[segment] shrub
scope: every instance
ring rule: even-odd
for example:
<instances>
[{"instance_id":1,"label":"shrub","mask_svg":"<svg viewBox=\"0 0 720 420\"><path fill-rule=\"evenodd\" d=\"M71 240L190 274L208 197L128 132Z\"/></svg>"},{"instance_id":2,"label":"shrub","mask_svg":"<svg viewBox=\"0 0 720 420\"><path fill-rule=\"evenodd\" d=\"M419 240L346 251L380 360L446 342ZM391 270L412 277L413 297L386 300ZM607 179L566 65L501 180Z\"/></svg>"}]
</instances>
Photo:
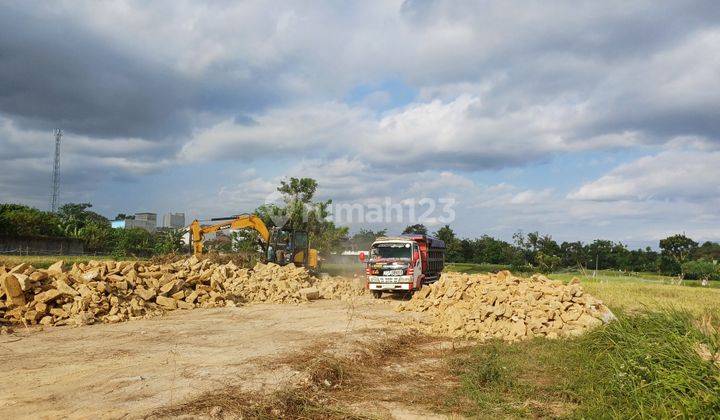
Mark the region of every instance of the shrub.
<instances>
[{"instance_id":1,"label":"shrub","mask_svg":"<svg viewBox=\"0 0 720 420\"><path fill-rule=\"evenodd\" d=\"M470 356L461 357L456 365L461 378L460 395L471 402L467 414L498 418L519 417L619 418L717 418L720 408L720 336L718 332L718 313L708 314L699 320L688 312L667 308L661 310L641 312L631 316L619 314L618 320L574 339L554 340L540 338L513 344L490 342L478 346Z\"/></svg>"},{"instance_id":2,"label":"shrub","mask_svg":"<svg viewBox=\"0 0 720 420\"><path fill-rule=\"evenodd\" d=\"M142 257L153 255L154 243L154 237L147 231L140 228L132 228L130 229L113 229L112 234L112 241L113 245L112 252L113 257L118 258L124 258L129 256Z\"/></svg>"},{"instance_id":3,"label":"shrub","mask_svg":"<svg viewBox=\"0 0 720 420\"><path fill-rule=\"evenodd\" d=\"M685 278L699 280L705 279L712 280L720 280L720 266L710 261L704 260L696 260L694 261L689 261L682 264L682 270L685 276Z\"/></svg>"},{"instance_id":4,"label":"shrub","mask_svg":"<svg viewBox=\"0 0 720 420\"><path fill-rule=\"evenodd\" d=\"M59 226L59 220L54 214L23 205L13 204L0 204L0 235L9 236L63 236Z\"/></svg>"}]
</instances>

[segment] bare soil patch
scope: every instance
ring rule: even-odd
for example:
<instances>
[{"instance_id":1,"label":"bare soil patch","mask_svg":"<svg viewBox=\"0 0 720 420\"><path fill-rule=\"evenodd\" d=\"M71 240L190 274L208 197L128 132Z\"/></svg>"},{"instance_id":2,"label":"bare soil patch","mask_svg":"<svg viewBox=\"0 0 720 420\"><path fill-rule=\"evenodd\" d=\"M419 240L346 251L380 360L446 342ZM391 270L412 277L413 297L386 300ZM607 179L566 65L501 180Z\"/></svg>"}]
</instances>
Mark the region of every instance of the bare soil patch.
<instances>
[{"instance_id":1,"label":"bare soil patch","mask_svg":"<svg viewBox=\"0 0 720 420\"><path fill-rule=\"evenodd\" d=\"M419 340L407 341L407 328L397 321L412 314L395 314L393 302L360 298L350 302L322 300L299 305L279 305L261 304L235 308L197 309L193 311L174 311L163 317L121 323L76 327L48 327L44 330L19 328L14 335L0 337L0 363L4 369L5 378L0 396L0 411L8 418L141 418L149 415L182 414L201 416L218 415L218 405L225 414L233 412L251 417L346 417L354 413L369 413L373 416L391 412L376 404L401 400L415 404L402 383L384 383L389 380L422 379L428 354L419 348L432 342ZM239 409L232 408L239 401L250 402ZM338 377L337 367L348 373L345 377Z\"/></svg>"}]
</instances>

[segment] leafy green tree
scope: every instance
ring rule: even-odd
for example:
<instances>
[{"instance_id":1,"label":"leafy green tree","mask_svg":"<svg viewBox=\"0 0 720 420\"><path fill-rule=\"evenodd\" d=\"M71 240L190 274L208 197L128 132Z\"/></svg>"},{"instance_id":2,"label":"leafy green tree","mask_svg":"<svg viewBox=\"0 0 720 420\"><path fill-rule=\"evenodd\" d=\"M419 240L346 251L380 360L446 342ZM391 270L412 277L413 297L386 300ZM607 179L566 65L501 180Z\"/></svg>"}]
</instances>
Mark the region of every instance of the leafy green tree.
<instances>
[{"instance_id":1,"label":"leafy green tree","mask_svg":"<svg viewBox=\"0 0 720 420\"><path fill-rule=\"evenodd\" d=\"M422 224L413 224L415 225L411 225L407 226L403 231L402 234L412 234L427 235L428 231L426 226Z\"/></svg>"},{"instance_id":2,"label":"leafy green tree","mask_svg":"<svg viewBox=\"0 0 720 420\"><path fill-rule=\"evenodd\" d=\"M152 255L154 251L154 239L151 233L141 228L132 228L128 229L112 229L112 255L119 258L123 258L132 256L137 257L146 257Z\"/></svg>"},{"instance_id":3,"label":"leafy green tree","mask_svg":"<svg viewBox=\"0 0 720 420\"><path fill-rule=\"evenodd\" d=\"M466 238L464 238L459 241L459 249L460 257L458 262L471 262L475 261L475 247L473 241Z\"/></svg>"},{"instance_id":4,"label":"leafy green tree","mask_svg":"<svg viewBox=\"0 0 720 420\"><path fill-rule=\"evenodd\" d=\"M452 228L448 225L444 225L434 233L435 237L443 241L447 244L457 241L456 235Z\"/></svg>"},{"instance_id":5,"label":"leafy green tree","mask_svg":"<svg viewBox=\"0 0 720 420\"><path fill-rule=\"evenodd\" d=\"M561 260L560 256L550 254L546 254L542 251L538 251L536 258L538 266L541 272L545 273L549 273L553 271L559 267Z\"/></svg>"},{"instance_id":6,"label":"leafy green tree","mask_svg":"<svg viewBox=\"0 0 720 420\"><path fill-rule=\"evenodd\" d=\"M682 265L698 247L698 243L684 235L680 234L677 234L664 239L660 240L659 244L663 255L672 258L677 263L676 266L679 266L682 274Z\"/></svg>"},{"instance_id":7,"label":"leafy green tree","mask_svg":"<svg viewBox=\"0 0 720 420\"><path fill-rule=\"evenodd\" d=\"M685 278L701 280L716 280L720 279L720 266L712 261L702 260L697 260L693 261L688 261L682 264L682 271L685 275Z\"/></svg>"},{"instance_id":8,"label":"leafy green tree","mask_svg":"<svg viewBox=\"0 0 720 420\"><path fill-rule=\"evenodd\" d=\"M662 253L658 259L657 267L656 271L663 274L672 276L681 275L682 273L682 267L680 263L675 259Z\"/></svg>"},{"instance_id":9,"label":"leafy green tree","mask_svg":"<svg viewBox=\"0 0 720 420\"><path fill-rule=\"evenodd\" d=\"M477 263L504 264L510 264L516 259L516 255L518 252L512 245L504 241L496 239L487 235L484 235L473 242L474 249L475 248L473 261Z\"/></svg>"},{"instance_id":10,"label":"leafy green tree","mask_svg":"<svg viewBox=\"0 0 720 420\"><path fill-rule=\"evenodd\" d=\"M274 204L263 204L255 209L254 214L261 218L264 223L268 227L276 226L275 221L276 218L274 216L285 216L285 208L278 206Z\"/></svg>"},{"instance_id":11,"label":"leafy green tree","mask_svg":"<svg viewBox=\"0 0 720 420\"><path fill-rule=\"evenodd\" d=\"M638 272L647 272L658 271L658 264L659 254L651 249L650 247L646 247L645 250L640 249L628 251L628 263L625 269Z\"/></svg>"},{"instance_id":12,"label":"leafy green tree","mask_svg":"<svg viewBox=\"0 0 720 420\"><path fill-rule=\"evenodd\" d=\"M107 218L95 212L89 210L93 205L89 203L69 203L60 207L56 215L60 220L59 226L62 230L65 236L84 240L86 252L101 252L111 250L113 245L109 243L111 241L112 235L110 224Z\"/></svg>"},{"instance_id":13,"label":"leafy green tree","mask_svg":"<svg viewBox=\"0 0 720 420\"><path fill-rule=\"evenodd\" d=\"M333 222L329 222L317 232L311 232L310 242L312 247L316 248L321 254L326 254L332 252L342 251L343 245L348 239L349 228L335 226Z\"/></svg>"},{"instance_id":14,"label":"leafy green tree","mask_svg":"<svg viewBox=\"0 0 720 420\"><path fill-rule=\"evenodd\" d=\"M318 234L323 227L328 227L325 223L329 214L328 210L332 202L331 200L316 202L313 201L315 193L317 189L317 181L311 178L297 178L291 177L288 181L283 180L277 190L281 193L286 204L282 212L287 218L286 226L295 229L306 229L312 233ZM256 212L278 211L278 206L266 206L258 209Z\"/></svg>"},{"instance_id":15,"label":"leafy green tree","mask_svg":"<svg viewBox=\"0 0 720 420\"><path fill-rule=\"evenodd\" d=\"M582 242L576 241L578 242L562 242L560 246L561 262L560 264L565 267L587 267L589 259L586 247L584 246Z\"/></svg>"},{"instance_id":16,"label":"leafy green tree","mask_svg":"<svg viewBox=\"0 0 720 420\"><path fill-rule=\"evenodd\" d=\"M692 259L705 259L711 261L720 261L720 244L715 242L706 241L702 245L695 249L692 255Z\"/></svg>"},{"instance_id":17,"label":"leafy green tree","mask_svg":"<svg viewBox=\"0 0 720 420\"><path fill-rule=\"evenodd\" d=\"M184 251L185 247L185 243L183 241L183 236L187 233L187 229L160 228L154 233L153 244L155 254L159 254L178 253Z\"/></svg>"},{"instance_id":18,"label":"leafy green tree","mask_svg":"<svg viewBox=\"0 0 720 420\"><path fill-rule=\"evenodd\" d=\"M614 268L613 249L615 245L612 241L597 239L588 245L587 251L589 259L589 269L605 269Z\"/></svg>"},{"instance_id":19,"label":"leafy green tree","mask_svg":"<svg viewBox=\"0 0 720 420\"><path fill-rule=\"evenodd\" d=\"M104 223L108 223L108 219L101 215L88 209L92 207L92 204L88 203L67 203L59 208L57 214L63 224L72 224L81 227L90 222Z\"/></svg>"},{"instance_id":20,"label":"leafy green tree","mask_svg":"<svg viewBox=\"0 0 720 420\"><path fill-rule=\"evenodd\" d=\"M231 251L238 252L256 254L262 257L262 241L258 232L250 228L245 228L231 233Z\"/></svg>"},{"instance_id":21,"label":"leafy green tree","mask_svg":"<svg viewBox=\"0 0 720 420\"><path fill-rule=\"evenodd\" d=\"M111 247L112 229L105 223L100 223L96 221L89 221L83 227L78 230L76 237L83 240L86 252L103 252L109 250Z\"/></svg>"},{"instance_id":22,"label":"leafy green tree","mask_svg":"<svg viewBox=\"0 0 720 420\"><path fill-rule=\"evenodd\" d=\"M446 260L450 262L460 262L462 258L461 255L461 248L460 243L455 233L452 228L448 225L444 225L434 233L434 236L441 240L445 242L446 248Z\"/></svg>"},{"instance_id":23,"label":"leafy green tree","mask_svg":"<svg viewBox=\"0 0 720 420\"><path fill-rule=\"evenodd\" d=\"M297 178L291 177L288 181L282 180L277 190L285 196L290 198L291 201L297 201L303 203L310 203L314 197L318 185L317 181L311 178Z\"/></svg>"},{"instance_id":24,"label":"leafy green tree","mask_svg":"<svg viewBox=\"0 0 720 420\"><path fill-rule=\"evenodd\" d=\"M16 236L63 236L63 233L59 227L59 220L55 215L49 212L45 212L28 206L16 204L0 204L0 235L15 237Z\"/></svg>"},{"instance_id":25,"label":"leafy green tree","mask_svg":"<svg viewBox=\"0 0 720 420\"><path fill-rule=\"evenodd\" d=\"M516 247L521 251L527 264L538 265L537 257L537 253L541 252L546 255L561 256L561 251L560 246L554 241L550 235L542 235L537 232L531 232L526 235L524 235L522 231L518 231L513 236Z\"/></svg>"},{"instance_id":26,"label":"leafy green tree","mask_svg":"<svg viewBox=\"0 0 720 420\"><path fill-rule=\"evenodd\" d=\"M374 241L379 237L387 235L387 230L383 229L378 231L374 231L369 229L361 229L351 237L350 241L356 249L361 250L368 250Z\"/></svg>"},{"instance_id":27,"label":"leafy green tree","mask_svg":"<svg viewBox=\"0 0 720 420\"><path fill-rule=\"evenodd\" d=\"M305 230L309 232L311 246L315 248L322 254L338 250L342 247L342 243L347 239L349 229L345 227L337 227L329 218L329 208L332 203L331 199L317 202L313 200L318 186L317 181L311 178L294 178L283 180L277 190L282 194L285 204L284 208L274 205L266 205L258 207L255 212L265 221L272 222L274 215L284 215L287 219L285 227L295 229Z\"/></svg>"}]
</instances>

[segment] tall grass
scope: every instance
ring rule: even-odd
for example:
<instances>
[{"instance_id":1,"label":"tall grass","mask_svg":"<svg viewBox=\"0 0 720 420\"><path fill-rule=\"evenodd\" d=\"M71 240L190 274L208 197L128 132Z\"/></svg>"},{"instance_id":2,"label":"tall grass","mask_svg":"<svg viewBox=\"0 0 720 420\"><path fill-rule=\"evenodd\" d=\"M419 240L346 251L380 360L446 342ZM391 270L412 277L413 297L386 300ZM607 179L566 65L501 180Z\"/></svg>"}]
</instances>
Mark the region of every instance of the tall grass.
<instances>
[{"instance_id":1,"label":"tall grass","mask_svg":"<svg viewBox=\"0 0 720 420\"><path fill-rule=\"evenodd\" d=\"M702 328L695 317L687 311L667 308L628 316L621 313L617 321L573 340L555 340L539 339L510 345L503 343L493 342L478 346L470 357L460 360L456 365L462 378L461 395L472 403L467 414L483 416L519 417L622 418L716 418L720 416L720 362L711 360L713 355L720 354L720 338L716 328ZM718 320L717 314L708 319Z\"/></svg>"},{"instance_id":2,"label":"tall grass","mask_svg":"<svg viewBox=\"0 0 720 420\"><path fill-rule=\"evenodd\" d=\"M720 337L717 330L701 330L689 312L673 309L664 309L659 311L647 312L630 317L624 317L604 328L591 333L583 340L590 354L588 369L601 366L612 374L597 379L597 387L579 413L592 417L609 415L613 417L687 417L706 418L720 416L720 367L712 360L704 360L699 351L702 346L712 354L719 354Z\"/></svg>"}]
</instances>

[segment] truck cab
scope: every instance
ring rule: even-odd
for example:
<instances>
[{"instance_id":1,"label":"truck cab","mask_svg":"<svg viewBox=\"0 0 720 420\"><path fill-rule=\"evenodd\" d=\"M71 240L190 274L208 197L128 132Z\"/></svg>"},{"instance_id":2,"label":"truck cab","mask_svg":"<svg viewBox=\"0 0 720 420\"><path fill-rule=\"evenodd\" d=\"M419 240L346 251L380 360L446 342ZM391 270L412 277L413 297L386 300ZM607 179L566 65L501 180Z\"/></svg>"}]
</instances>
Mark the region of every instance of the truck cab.
<instances>
[{"instance_id":1,"label":"truck cab","mask_svg":"<svg viewBox=\"0 0 720 420\"><path fill-rule=\"evenodd\" d=\"M383 292L410 294L419 289L425 284L431 283L437 280L443 268L445 246L444 242L424 235L406 235L397 237L380 237L372 244L366 262L366 271L367 281L366 286L376 298L382 297Z\"/></svg>"}]
</instances>

